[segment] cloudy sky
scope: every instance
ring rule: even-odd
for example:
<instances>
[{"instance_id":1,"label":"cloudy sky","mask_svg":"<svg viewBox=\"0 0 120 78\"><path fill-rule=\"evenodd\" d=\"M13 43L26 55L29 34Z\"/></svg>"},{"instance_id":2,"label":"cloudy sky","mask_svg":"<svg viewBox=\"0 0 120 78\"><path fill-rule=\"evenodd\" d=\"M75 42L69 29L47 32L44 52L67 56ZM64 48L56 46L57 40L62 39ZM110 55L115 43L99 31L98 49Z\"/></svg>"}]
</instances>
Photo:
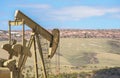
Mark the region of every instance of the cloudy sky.
<instances>
[{"instance_id":1,"label":"cloudy sky","mask_svg":"<svg viewBox=\"0 0 120 78\"><path fill-rule=\"evenodd\" d=\"M10 20L14 20L14 16L15 10L20 10L32 19L45 28L51 29L52 28L58 28L63 29L61 28L72 29L70 28L75 29L120 29L120 0L1 0L0 3L0 30L7 30L8 28L8 21Z\"/></svg>"}]
</instances>

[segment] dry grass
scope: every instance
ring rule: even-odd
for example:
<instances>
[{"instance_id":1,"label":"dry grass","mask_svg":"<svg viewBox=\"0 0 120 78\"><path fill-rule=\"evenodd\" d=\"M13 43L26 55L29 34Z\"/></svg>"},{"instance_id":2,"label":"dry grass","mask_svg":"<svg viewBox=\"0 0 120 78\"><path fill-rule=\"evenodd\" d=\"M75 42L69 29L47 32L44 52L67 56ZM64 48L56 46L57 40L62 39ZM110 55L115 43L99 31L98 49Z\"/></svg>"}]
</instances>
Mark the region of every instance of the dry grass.
<instances>
[{"instance_id":1,"label":"dry grass","mask_svg":"<svg viewBox=\"0 0 120 78\"><path fill-rule=\"evenodd\" d=\"M60 51L61 57L60 55L61 70L65 71L65 69L69 71L70 71L70 68L70 67L74 66L83 67L81 66L86 66L86 68L80 70L85 70L88 71L86 70L90 71L87 69L95 69L95 66L98 70L99 68L101 69L107 67L111 67L120 66L119 57L120 59L119 51L120 53L120 48L118 47L120 43L119 41L113 39L97 38L61 38L60 43ZM8 57L8 53L5 51L1 49L0 50L0 58L6 58ZM26 64L28 65L32 65L34 64L33 61L34 63L33 56L32 58L28 58L28 60ZM94 62L94 59L92 63L90 59L91 59L95 58L99 61L98 62ZM55 62L55 58L54 56L52 60L53 65L54 67ZM4 44L7 42L1 41L0 44ZM72 71L80 71L79 69L77 70L71 70ZM112 44L109 43L113 42L112 43ZM63 67L66 66L66 68Z\"/></svg>"}]
</instances>

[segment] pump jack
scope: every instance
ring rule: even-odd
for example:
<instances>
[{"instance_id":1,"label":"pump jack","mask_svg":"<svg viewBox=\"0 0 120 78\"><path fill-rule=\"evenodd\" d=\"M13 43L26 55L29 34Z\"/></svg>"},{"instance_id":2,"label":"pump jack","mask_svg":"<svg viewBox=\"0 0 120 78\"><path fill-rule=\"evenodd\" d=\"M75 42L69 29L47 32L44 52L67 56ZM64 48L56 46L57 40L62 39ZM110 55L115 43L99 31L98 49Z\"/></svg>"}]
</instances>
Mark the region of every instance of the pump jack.
<instances>
[{"instance_id":1,"label":"pump jack","mask_svg":"<svg viewBox=\"0 0 120 78\"><path fill-rule=\"evenodd\" d=\"M27 60L27 57L31 57L33 53L31 53L30 49L32 44L34 44L34 53L35 59L34 57L35 63L35 78L38 78L38 72L37 57L36 52L39 51L40 56L41 60L41 64L43 72L43 78L48 78L47 75L45 65L43 58L44 57L43 54L40 42L39 34L40 35L50 42L48 55L48 59L51 59L54 55L58 46L59 42L59 31L58 29L54 29L52 30L52 34L43 28L38 24L31 19L20 11L18 9L15 13L15 17L14 21L9 21L9 44L5 44L1 47L5 50L8 51L9 55L10 55L8 59L4 61L2 67L6 67L9 68L10 72L10 78L24 78L21 72L22 72L24 66ZM18 44L17 45L16 40L12 41L11 36L11 26L19 26L21 25L23 26L23 30L21 31L23 31L22 44ZM26 44L27 42L25 38L25 26L23 25L26 25L32 29L32 34L29 41L28 40L28 44ZM13 56L14 56L18 57L19 55L19 58L18 63L14 58L13 60ZM35 49L37 49L36 46L38 47L38 50ZM8 78L6 77L5 77L3 78Z\"/></svg>"}]
</instances>

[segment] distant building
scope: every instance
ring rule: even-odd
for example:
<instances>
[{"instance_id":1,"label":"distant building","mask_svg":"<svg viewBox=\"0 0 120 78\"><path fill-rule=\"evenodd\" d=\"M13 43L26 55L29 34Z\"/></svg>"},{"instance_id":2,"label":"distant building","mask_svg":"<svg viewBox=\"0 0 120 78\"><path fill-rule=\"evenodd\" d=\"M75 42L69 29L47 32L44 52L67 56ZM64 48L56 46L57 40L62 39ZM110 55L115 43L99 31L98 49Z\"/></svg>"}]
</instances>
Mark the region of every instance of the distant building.
<instances>
[{"instance_id":1,"label":"distant building","mask_svg":"<svg viewBox=\"0 0 120 78\"><path fill-rule=\"evenodd\" d=\"M13 36L20 37L22 35L18 32L11 32L12 37ZM9 35L9 33L6 34Z\"/></svg>"}]
</instances>

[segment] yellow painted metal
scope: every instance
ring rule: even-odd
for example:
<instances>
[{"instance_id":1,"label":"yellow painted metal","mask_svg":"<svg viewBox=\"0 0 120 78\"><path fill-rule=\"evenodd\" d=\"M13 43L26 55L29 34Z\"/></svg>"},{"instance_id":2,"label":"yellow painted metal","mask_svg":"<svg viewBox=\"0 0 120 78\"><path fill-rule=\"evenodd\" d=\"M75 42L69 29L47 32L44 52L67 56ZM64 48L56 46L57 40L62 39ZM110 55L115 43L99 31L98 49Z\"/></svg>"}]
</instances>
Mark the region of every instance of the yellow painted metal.
<instances>
[{"instance_id":1,"label":"yellow painted metal","mask_svg":"<svg viewBox=\"0 0 120 78\"><path fill-rule=\"evenodd\" d=\"M47 78L47 73L46 72L45 65L43 57L42 48L41 47L40 40L37 34L36 35L36 39L37 43L40 56L41 60L41 67L42 65L43 74L44 78Z\"/></svg>"},{"instance_id":2,"label":"yellow painted metal","mask_svg":"<svg viewBox=\"0 0 120 78\"><path fill-rule=\"evenodd\" d=\"M12 26L18 26L23 25L23 21L9 21L9 24Z\"/></svg>"},{"instance_id":3,"label":"yellow painted metal","mask_svg":"<svg viewBox=\"0 0 120 78\"><path fill-rule=\"evenodd\" d=\"M31 55L30 49L33 42L34 42L35 60L36 68L35 67L36 71L36 78L38 78L38 74L37 61L36 49L36 45L35 43L37 43L38 50L41 58L41 64L43 72L43 74L44 78L47 78L47 74L46 72L44 60L41 46L40 41L39 35L40 35L50 42L50 47L49 47L50 49L48 55L49 53L48 57L51 58L53 57L55 53L58 46L59 40L59 33L60 33L58 29L54 29L52 32L52 34L46 30L42 27L27 16L20 11L18 11L20 10L16 11L15 16L15 21L9 21L9 44L7 44L3 45L3 49L4 49L9 52L11 56L10 55L9 61L8 59L5 63L5 67L6 65L11 71L11 78L23 78L21 74L22 69L26 62L28 56L32 56ZM23 43L22 45L18 44L16 44L16 41L11 42L11 26L20 26L18 25L23 25L23 37L22 39ZM24 24L25 24L33 30L33 35L31 35L31 37L29 41L28 45L26 45L25 34L25 28ZM13 55L17 56L20 55L18 62L18 66L16 68L16 60L13 60L12 57Z\"/></svg>"},{"instance_id":4,"label":"yellow painted metal","mask_svg":"<svg viewBox=\"0 0 120 78\"><path fill-rule=\"evenodd\" d=\"M53 38L53 40L50 45L49 53L48 57L51 58L53 57L55 53L58 46L59 42L60 33L58 29L54 29L52 32Z\"/></svg>"},{"instance_id":5,"label":"yellow painted metal","mask_svg":"<svg viewBox=\"0 0 120 78\"><path fill-rule=\"evenodd\" d=\"M35 34L33 38L34 46L34 59L35 71L35 78L38 78L38 69L37 56L36 45L36 41Z\"/></svg>"},{"instance_id":6,"label":"yellow painted metal","mask_svg":"<svg viewBox=\"0 0 120 78\"><path fill-rule=\"evenodd\" d=\"M9 35L9 44L11 44L11 26L10 22L12 21L7 22L9 23L9 29L8 27L9 31L8 29Z\"/></svg>"},{"instance_id":7,"label":"yellow painted metal","mask_svg":"<svg viewBox=\"0 0 120 78\"><path fill-rule=\"evenodd\" d=\"M15 20L19 20L17 21L22 20L24 20L24 23L32 29L36 31L35 32L40 34L41 35L46 39L49 41L52 41L52 34L50 33L41 26L35 22L27 16L20 11L18 9L15 14Z\"/></svg>"},{"instance_id":8,"label":"yellow painted metal","mask_svg":"<svg viewBox=\"0 0 120 78\"><path fill-rule=\"evenodd\" d=\"M0 67L0 78L11 78L10 75L10 70L7 68Z\"/></svg>"},{"instance_id":9,"label":"yellow painted metal","mask_svg":"<svg viewBox=\"0 0 120 78\"><path fill-rule=\"evenodd\" d=\"M15 21L19 21L22 20L20 21L24 20L24 23L29 27L36 33L39 34L49 41L50 41L50 45L51 51L48 53L51 54L47 57L52 58L53 57L56 51L59 41L59 35L60 33L58 29L54 29L52 32L52 34L50 33L38 24L31 19L23 13L21 11L17 10L15 13Z\"/></svg>"},{"instance_id":10,"label":"yellow painted metal","mask_svg":"<svg viewBox=\"0 0 120 78\"><path fill-rule=\"evenodd\" d=\"M9 68L10 71L13 71L15 67L16 63L16 60L15 59L12 59L5 61L3 65Z\"/></svg>"}]
</instances>

